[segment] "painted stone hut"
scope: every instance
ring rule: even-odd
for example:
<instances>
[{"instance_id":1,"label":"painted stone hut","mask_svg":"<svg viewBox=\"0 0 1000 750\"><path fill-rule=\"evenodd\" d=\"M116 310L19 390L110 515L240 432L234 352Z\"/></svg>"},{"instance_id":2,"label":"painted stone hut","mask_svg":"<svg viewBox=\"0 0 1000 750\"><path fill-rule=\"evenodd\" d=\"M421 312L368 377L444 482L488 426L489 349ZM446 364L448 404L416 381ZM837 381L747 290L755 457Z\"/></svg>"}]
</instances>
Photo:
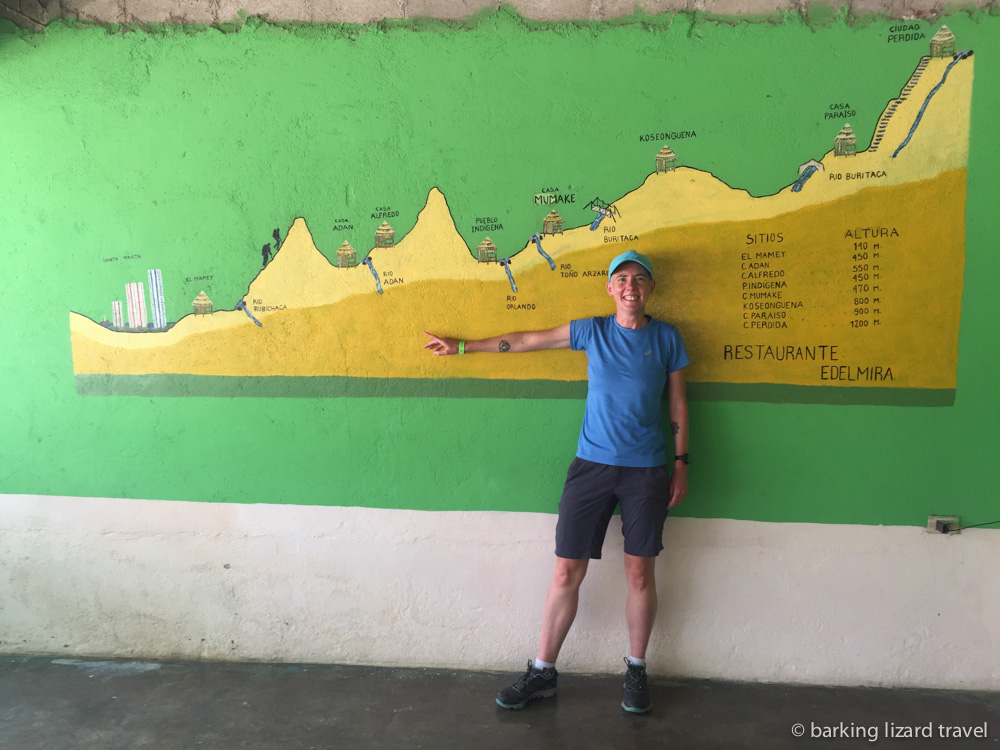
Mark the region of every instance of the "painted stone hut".
<instances>
[{"instance_id":1,"label":"painted stone hut","mask_svg":"<svg viewBox=\"0 0 1000 750\"><path fill-rule=\"evenodd\" d=\"M543 234L547 234L552 235L558 233L563 233L563 218L553 209L543 220Z\"/></svg>"},{"instance_id":2,"label":"painted stone hut","mask_svg":"<svg viewBox=\"0 0 1000 750\"><path fill-rule=\"evenodd\" d=\"M201 290L192 303L195 315L204 315L213 312L213 303L203 290Z\"/></svg>"},{"instance_id":3,"label":"painted stone hut","mask_svg":"<svg viewBox=\"0 0 1000 750\"><path fill-rule=\"evenodd\" d=\"M930 40L930 56L934 58L951 57L955 51L955 36L946 25L943 25Z\"/></svg>"},{"instance_id":4,"label":"painted stone hut","mask_svg":"<svg viewBox=\"0 0 1000 750\"><path fill-rule=\"evenodd\" d=\"M393 247L394 243L395 233L392 227L384 220L375 233L375 247Z\"/></svg>"},{"instance_id":5,"label":"painted stone hut","mask_svg":"<svg viewBox=\"0 0 1000 750\"><path fill-rule=\"evenodd\" d=\"M480 263L497 262L497 248L488 236L479 245L477 249L477 258Z\"/></svg>"},{"instance_id":6,"label":"painted stone hut","mask_svg":"<svg viewBox=\"0 0 1000 750\"><path fill-rule=\"evenodd\" d=\"M356 251L346 240L336 252L337 262L337 267L342 268L351 268L357 266Z\"/></svg>"},{"instance_id":7,"label":"painted stone hut","mask_svg":"<svg viewBox=\"0 0 1000 750\"><path fill-rule=\"evenodd\" d=\"M845 124L835 139L834 150L834 156L853 156L857 154L856 140L857 140L852 128L849 124Z\"/></svg>"},{"instance_id":8,"label":"painted stone hut","mask_svg":"<svg viewBox=\"0 0 1000 750\"><path fill-rule=\"evenodd\" d=\"M655 156L656 166L656 172L659 173L663 172L674 171L675 167L674 163L676 159L676 154L668 146L664 146Z\"/></svg>"}]
</instances>

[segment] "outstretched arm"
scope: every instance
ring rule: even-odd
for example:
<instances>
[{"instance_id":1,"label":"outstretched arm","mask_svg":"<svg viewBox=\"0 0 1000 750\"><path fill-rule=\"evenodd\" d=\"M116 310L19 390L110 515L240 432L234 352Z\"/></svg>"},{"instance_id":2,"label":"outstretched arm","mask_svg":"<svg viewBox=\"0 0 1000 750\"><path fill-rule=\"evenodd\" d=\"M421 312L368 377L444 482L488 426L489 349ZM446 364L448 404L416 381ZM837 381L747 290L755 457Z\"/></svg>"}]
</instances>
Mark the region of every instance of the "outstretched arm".
<instances>
[{"instance_id":1,"label":"outstretched arm","mask_svg":"<svg viewBox=\"0 0 1000 750\"><path fill-rule=\"evenodd\" d=\"M544 330L506 333L499 336L478 340L466 340L464 349L466 353L483 352L514 353L548 349L566 348L570 346L570 323L555 328ZM459 340L424 332L431 339L423 346L436 355L453 355L459 353Z\"/></svg>"},{"instance_id":2,"label":"outstretched arm","mask_svg":"<svg viewBox=\"0 0 1000 750\"><path fill-rule=\"evenodd\" d=\"M668 407L675 449L675 455L683 455L688 453L689 423L685 384L684 368L669 373L668 398ZM668 507L673 507L682 501L687 492L688 486L687 471L689 466L681 461L673 461L673 471L670 481L670 499Z\"/></svg>"}]
</instances>

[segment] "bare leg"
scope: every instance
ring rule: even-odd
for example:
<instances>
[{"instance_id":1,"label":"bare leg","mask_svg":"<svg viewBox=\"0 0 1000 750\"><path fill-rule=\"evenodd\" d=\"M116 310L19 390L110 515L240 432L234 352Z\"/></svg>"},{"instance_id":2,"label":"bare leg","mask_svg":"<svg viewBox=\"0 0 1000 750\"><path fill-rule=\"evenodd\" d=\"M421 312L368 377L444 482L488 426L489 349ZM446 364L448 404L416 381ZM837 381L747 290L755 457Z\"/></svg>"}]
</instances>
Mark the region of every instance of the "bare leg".
<instances>
[{"instance_id":1,"label":"bare leg","mask_svg":"<svg viewBox=\"0 0 1000 750\"><path fill-rule=\"evenodd\" d=\"M554 663L576 615L578 605L579 591L589 563L589 559L570 559L557 557L555 571L546 600L543 619L538 654L540 660Z\"/></svg>"},{"instance_id":2,"label":"bare leg","mask_svg":"<svg viewBox=\"0 0 1000 750\"><path fill-rule=\"evenodd\" d=\"M630 655L637 658L644 658L657 610L657 595L655 581L655 557L638 557L625 554L625 570L628 589L626 608L626 619L629 633Z\"/></svg>"}]
</instances>

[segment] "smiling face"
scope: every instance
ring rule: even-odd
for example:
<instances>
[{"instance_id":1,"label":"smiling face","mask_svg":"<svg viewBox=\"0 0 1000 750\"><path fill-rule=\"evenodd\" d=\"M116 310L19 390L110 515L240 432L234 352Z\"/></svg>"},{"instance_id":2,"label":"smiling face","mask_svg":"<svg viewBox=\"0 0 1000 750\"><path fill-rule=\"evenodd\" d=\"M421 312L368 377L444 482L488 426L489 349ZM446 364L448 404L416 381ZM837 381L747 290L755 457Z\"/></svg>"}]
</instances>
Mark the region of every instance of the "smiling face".
<instances>
[{"instance_id":1,"label":"smiling face","mask_svg":"<svg viewBox=\"0 0 1000 750\"><path fill-rule=\"evenodd\" d=\"M606 285L607 292L615 301L618 315L629 316L636 316L644 314L646 302L655 289L655 282L645 268L637 262L630 261L622 264L615 269Z\"/></svg>"}]
</instances>

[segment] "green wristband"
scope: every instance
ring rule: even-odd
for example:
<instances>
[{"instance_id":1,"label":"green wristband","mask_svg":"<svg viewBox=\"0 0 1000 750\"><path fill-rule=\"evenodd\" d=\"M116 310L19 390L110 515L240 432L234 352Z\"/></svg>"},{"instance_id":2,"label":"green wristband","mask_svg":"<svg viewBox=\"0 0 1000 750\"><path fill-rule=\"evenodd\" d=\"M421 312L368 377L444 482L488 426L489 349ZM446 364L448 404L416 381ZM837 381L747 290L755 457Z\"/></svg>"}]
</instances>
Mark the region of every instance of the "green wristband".
<instances>
[{"instance_id":1,"label":"green wristband","mask_svg":"<svg viewBox=\"0 0 1000 750\"><path fill-rule=\"evenodd\" d=\"M459 354L465 355L465 349L466 341L464 340L460 340L458 350Z\"/></svg>"}]
</instances>

